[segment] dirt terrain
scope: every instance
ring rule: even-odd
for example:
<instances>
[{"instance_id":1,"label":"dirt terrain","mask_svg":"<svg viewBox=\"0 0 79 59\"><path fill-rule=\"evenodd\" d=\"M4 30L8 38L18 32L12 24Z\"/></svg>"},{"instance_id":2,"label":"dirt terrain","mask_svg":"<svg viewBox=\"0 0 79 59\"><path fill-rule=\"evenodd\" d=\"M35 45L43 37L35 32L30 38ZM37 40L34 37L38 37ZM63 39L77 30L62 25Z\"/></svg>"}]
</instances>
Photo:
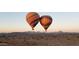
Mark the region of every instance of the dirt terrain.
<instances>
[{"instance_id":1,"label":"dirt terrain","mask_svg":"<svg viewBox=\"0 0 79 59\"><path fill-rule=\"evenodd\" d=\"M51 33L47 33L33 32L16 32L12 33L0 33L0 46L79 46L79 33L65 33L61 32Z\"/></svg>"}]
</instances>

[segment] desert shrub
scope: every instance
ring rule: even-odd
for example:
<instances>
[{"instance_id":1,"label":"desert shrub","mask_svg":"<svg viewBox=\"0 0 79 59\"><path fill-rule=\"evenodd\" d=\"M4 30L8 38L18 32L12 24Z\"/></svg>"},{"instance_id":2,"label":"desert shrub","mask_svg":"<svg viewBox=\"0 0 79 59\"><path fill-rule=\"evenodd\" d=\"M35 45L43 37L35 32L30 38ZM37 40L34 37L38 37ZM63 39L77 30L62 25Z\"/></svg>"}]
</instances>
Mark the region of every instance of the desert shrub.
<instances>
[{"instance_id":1,"label":"desert shrub","mask_svg":"<svg viewBox=\"0 0 79 59\"><path fill-rule=\"evenodd\" d=\"M68 37L67 40L70 40Z\"/></svg>"},{"instance_id":2,"label":"desert shrub","mask_svg":"<svg viewBox=\"0 0 79 59\"><path fill-rule=\"evenodd\" d=\"M5 35L3 33L1 36L0 34L0 38L5 37Z\"/></svg>"},{"instance_id":3,"label":"desert shrub","mask_svg":"<svg viewBox=\"0 0 79 59\"><path fill-rule=\"evenodd\" d=\"M79 36L76 37L79 38Z\"/></svg>"}]
</instances>

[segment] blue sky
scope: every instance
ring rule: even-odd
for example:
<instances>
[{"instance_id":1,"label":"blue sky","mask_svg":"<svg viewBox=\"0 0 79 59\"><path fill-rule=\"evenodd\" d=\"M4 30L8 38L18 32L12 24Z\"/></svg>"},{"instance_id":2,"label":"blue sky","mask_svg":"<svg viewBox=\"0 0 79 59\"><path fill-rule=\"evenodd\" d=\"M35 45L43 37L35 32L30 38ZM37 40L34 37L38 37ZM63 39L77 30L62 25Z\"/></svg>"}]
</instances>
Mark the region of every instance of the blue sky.
<instances>
[{"instance_id":1,"label":"blue sky","mask_svg":"<svg viewBox=\"0 0 79 59\"><path fill-rule=\"evenodd\" d=\"M55 32L59 31L70 32L79 32L79 13L77 12L37 12L41 15L40 16L44 15L48 15L52 16L53 20L53 21L49 28L48 27L48 32ZM29 25L25 19L25 17L28 12L0 12L0 32L19 32L32 31L31 27ZM43 32L44 30L44 29L40 24L39 22L37 25L38 26L36 26L34 31L38 31Z\"/></svg>"}]
</instances>

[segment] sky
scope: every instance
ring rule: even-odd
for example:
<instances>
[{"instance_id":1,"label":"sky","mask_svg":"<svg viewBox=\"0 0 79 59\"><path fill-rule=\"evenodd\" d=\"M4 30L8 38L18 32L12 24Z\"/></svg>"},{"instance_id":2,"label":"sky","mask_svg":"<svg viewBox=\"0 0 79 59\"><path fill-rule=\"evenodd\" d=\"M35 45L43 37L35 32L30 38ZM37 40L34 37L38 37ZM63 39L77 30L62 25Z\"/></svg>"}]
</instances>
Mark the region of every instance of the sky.
<instances>
[{"instance_id":1,"label":"sky","mask_svg":"<svg viewBox=\"0 0 79 59\"><path fill-rule=\"evenodd\" d=\"M28 12L0 12L0 32L25 32L29 31L40 32L45 32L44 28L40 25L40 24L39 22L35 28L35 30L32 30L30 25L28 24L26 20L26 16ZM50 32L56 32L60 31L67 32L79 32L79 12L38 12L40 16L46 15L50 15L52 17L53 21L51 25L49 27L47 31Z\"/></svg>"}]
</instances>

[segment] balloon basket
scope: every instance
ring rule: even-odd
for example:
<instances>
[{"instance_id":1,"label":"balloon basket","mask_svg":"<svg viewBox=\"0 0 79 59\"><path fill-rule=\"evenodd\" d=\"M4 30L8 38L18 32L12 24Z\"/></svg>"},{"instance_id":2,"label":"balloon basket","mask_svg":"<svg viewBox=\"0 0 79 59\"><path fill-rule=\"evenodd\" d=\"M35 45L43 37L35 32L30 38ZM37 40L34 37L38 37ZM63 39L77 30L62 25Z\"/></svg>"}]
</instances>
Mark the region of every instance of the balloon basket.
<instances>
[{"instance_id":1,"label":"balloon basket","mask_svg":"<svg viewBox=\"0 0 79 59\"><path fill-rule=\"evenodd\" d=\"M31 29L34 30L34 28Z\"/></svg>"}]
</instances>

